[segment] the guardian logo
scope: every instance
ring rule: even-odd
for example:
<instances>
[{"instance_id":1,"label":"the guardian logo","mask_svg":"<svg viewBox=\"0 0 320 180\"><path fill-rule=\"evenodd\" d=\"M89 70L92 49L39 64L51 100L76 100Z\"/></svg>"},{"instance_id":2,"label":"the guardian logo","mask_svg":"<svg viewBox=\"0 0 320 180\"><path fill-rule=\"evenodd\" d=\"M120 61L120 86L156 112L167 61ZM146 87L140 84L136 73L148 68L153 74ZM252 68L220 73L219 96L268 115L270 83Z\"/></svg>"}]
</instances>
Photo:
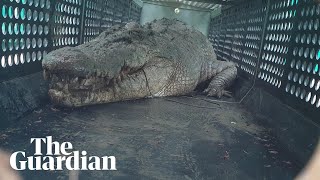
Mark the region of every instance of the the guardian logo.
<instances>
[{"instance_id":1,"label":"the guardian logo","mask_svg":"<svg viewBox=\"0 0 320 180\"><path fill-rule=\"evenodd\" d=\"M54 141L53 143L51 135L45 138L31 138L30 143L34 143L35 147L35 152L33 156L26 157L26 153L22 151L19 151L12 154L10 158L10 164L13 169L18 170L65 170L63 169L72 170L116 170L116 158L113 156L106 156L102 157L92 156L88 157L86 151L73 151L73 145L69 142L65 142L61 143ZM43 152L42 146L46 146L46 152Z\"/></svg>"}]
</instances>

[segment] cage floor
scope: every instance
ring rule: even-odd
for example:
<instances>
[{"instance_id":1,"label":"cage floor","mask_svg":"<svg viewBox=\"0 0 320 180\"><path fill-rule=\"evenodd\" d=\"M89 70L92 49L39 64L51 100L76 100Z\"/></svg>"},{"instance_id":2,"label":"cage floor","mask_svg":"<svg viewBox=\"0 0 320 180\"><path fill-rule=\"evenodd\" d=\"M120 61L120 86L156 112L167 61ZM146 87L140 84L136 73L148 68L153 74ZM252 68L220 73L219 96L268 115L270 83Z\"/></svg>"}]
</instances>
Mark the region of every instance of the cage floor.
<instances>
[{"instance_id":1,"label":"cage floor","mask_svg":"<svg viewBox=\"0 0 320 180\"><path fill-rule=\"evenodd\" d=\"M244 179L248 180L265 179L292 179L297 173L299 168L294 159L285 152L281 147L262 118L250 113L240 105L232 104L215 104L199 100L183 98L169 98L186 104L181 104L163 99L150 99L115 103L75 109L56 109L49 105L37 110L21 119L10 128L0 131L0 144L8 150L13 152L23 150L32 154L34 146L29 144L31 137L38 137L53 136L53 140L61 142L68 141L72 143L76 150L87 150L89 155L103 156L110 155L117 157L117 171L80 171L80 179L177 179L197 179ZM51 171L47 172L39 171L26 171L21 173L25 179L35 180L52 179L67 179L68 172ZM196 105L211 107L207 108L192 107Z\"/></svg>"}]
</instances>

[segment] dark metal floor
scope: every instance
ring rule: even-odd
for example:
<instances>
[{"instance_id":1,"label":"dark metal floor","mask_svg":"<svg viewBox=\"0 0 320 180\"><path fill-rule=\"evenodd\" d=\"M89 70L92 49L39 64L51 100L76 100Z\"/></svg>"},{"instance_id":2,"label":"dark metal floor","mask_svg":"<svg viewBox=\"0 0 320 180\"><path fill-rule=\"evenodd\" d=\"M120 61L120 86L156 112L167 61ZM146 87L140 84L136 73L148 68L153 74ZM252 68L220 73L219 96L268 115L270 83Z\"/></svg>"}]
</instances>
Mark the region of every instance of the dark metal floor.
<instances>
[{"instance_id":1,"label":"dark metal floor","mask_svg":"<svg viewBox=\"0 0 320 180\"><path fill-rule=\"evenodd\" d=\"M197 180L216 179L220 180L225 179L231 180L236 179L256 180L261 179L292 179L299 172L294 159L285 151L278 144L267 125L263 123L263 119L248 112L239 105L229 104L214 104L199 100L184 98L169 98L188 104L213 107L213 109L196 108L161 99L151 99L117 103L89 107L72 110L68 109L55 109L49 105L30 114L21 119L12 127L6 130L0 131L0 146L12 151L25 150L32 153L33 148L29 143L31 137L38 137L53 136L54 140L62 142L67 141L72 142L75 148L80 151L85 150L91 155L103 156L112 155L116 157L118 171L94 172L80 172L80 179L86 180L103 179L176 179ZM67 172L22 172L23 177L28 180L59 179L67 179Z\"/></svg>"}]
</instances>

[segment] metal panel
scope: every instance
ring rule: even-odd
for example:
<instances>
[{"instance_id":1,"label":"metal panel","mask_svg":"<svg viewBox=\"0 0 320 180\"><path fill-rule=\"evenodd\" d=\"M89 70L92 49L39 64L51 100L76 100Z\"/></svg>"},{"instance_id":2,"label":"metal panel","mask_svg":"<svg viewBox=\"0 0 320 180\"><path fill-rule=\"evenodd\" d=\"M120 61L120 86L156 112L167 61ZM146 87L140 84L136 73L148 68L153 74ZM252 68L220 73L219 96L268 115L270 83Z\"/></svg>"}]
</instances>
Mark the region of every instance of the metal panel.
<instances>
[{"instance_id":1,"label":"metal panel","mask_svg":"<svg viewBox=\"0 0 320 180\"><path fill-rule=\"evenodd\" d=\"M284 90L286 93L284 98L288 104L314 119L319 123L320 107L320 73L319 69L320 51L320 28L319 24L320 12L320 4L314 1L301 0L296 4L298 5L293 30L290 49L288 55L288 62L286 66L285 83Z\"/></svg>"},{"instance_id":2,"label":"metal panel","mask_svg":"<svg viewBox=\"0 0 320 180\"><path fill-rule=\"evenodd\" d=\"M211 23L211 33L209 34L209 38L213 45L218 57L218 59L228 61L233 61L238 65L240 74L245 77L251 79L256 75L257 71L258 61L260 54L264 23L265 21L267 7L267 3L264 1L251 1L251 2L230 8L223 11L221 16L216 18Z\"/></svg>"},{"instance_id":3,"label":"metal panel","mask_svg":"<svg viewBox=\"0 0 320 180\"><path fill-rule=\"evenodd\" d=\"M84 43L88 42L96 37L100 34L101 26L102 4L103 4L101 0L86 0L84 10L84 16L83 43Z\"/></svg>"},{"instance_id":4,"label":"metal panel","mask_svg":"<svg viewBox=\"0 0 320 180\"><path fill-rule=\"evenodd\" d=\"M114 22L114 12L115 0L105 0L102 5L104 7L102 11L102 17L101 24L101 28L108 28L112 26Z\"/></svg>"},{"instance_id":5,"label":"metal panel","mask_svg":"<svg viewBox=\"0 0 320 180\"><path fill-rule=\"evenodd\" d=\"M87 42L94 38L104 29L116 24L123 24L127 22L131 19L140 20L141 8L136 5L132 11L132 18L130 16L131 0L9 0L6 1L0 1L1 14L0 15L1 28L0 35L1 46L0 53L0 82L37 72L41 70L41 61L44 55L53 50L67 46L76 46L82 43Z\"/></svg>"},{"instance_id":6,"label":"metal panel","mask_svg":"<svg viewBox=\"0 0 320 180\"><path fill-rule=\"evenodd\" d=\"M263 38L266 18L267 8L267 2L265 1L256 1L253 5L251 10L244 13L246 17L247 21L245 25L244 41L242 42L244 46L243 53L241 58L241 62L240 69L244 71L247 76L251 78L257 75L259 60L259 59L261 55L261 45L263 42ZM262 4L257 4L260 3Z\"/></svg>"},{"instance_id":7,"label":"metal panel","mask_svg":"<svg viewBox=\"0 0 320 180\"><path fill-rule=\"evenodd\" d=\"M125 24L129 22L129 18L130 6L131 4L129 0L122 0L120 1L119 1L122 13L121 22L123 24Z\"/></svg>"},{"instance_id":8,"label":"metal panel","mask_svg":"<svg viewBox=\"0 0 320 180\"><path fill-rule=\"evenodd\" d=\"M133 0L131 3L129 16L129 20L131 21L140 22L141 10L142 12L142 7L138 6Z\"/></svg>"},{"instance_id":9,"label":"metal panel","mask_svg":"<svg viewBox=\"0 0 320 180\"><path fill-rule=\"evenodd\" d=\"M41 61L43 57L48 51L50 49L49 40L50 39L49 28L51 2L48 0L36 0L34 1L21 0L17 1L0 1L1 13L0 19L1 25L1 33L0 38L1 44L0 59L1 57L0 76L0 81L6 80L38 71L41 66Z\"/></svg>"},{"instance_id":10,"label":"metal panel","mask_svg":"<svg viewBox=\"0 0 320 180\"><path fill-rule=\"evenodd\" d=\"M227 2L223 1L222 2L214 1L210 2L208 1L194 0L196 1L177 0L142 0L143 2L148 3L153 2L157 3L161 3L165 4L165 3L169 4L171 3L175 3L176 6L181 6L183 5L192 7L202 9L208 10L212 10L220 6L219 3L221 3L225 4Z\"/></svg>"},{"instance_id":11,"label":"metal panel","mask_svg":"<svg viewBox=\"0 0 320 180\"><path fill-rule=\"evenodd\" d=\"M263 53L261 58L260 71L258 78L274 88L279 88L283 93L284 79L286 72L286 65L288 62L288 57L290 45L292 40L294 23L295 18L297 9L297 5L296 0L284 0L280 1L276 0L272 0L270 4L270 11L268 15L268 21L266 29L265 41L263 45Z\"/></svg>"},{"instance_id":12,"label":"metal panel","mask_svg":"<svg viewBox=\"0 0 320 180\"><path fill-rule=\"evenodd\" d=\"M53 49L56 49L67 46L75 46L80 44L81 34L81 25L83 5L83 0L55 0L53 4L54 12L53 10L51 30L52 45Z\"/></svg>"},{"instance_id":13,"label":"metal panel","mask_svg":"<svg viewBox=\"0 0 320 180\"><path fill-rule=\"evenodd\" d=\"M301 2L301 9L299 9L297 16L297 24L294 28L293 43L292 51L290 51L290 61L287 63L290 63L287 79L286 91L297 98L316 106L316 107L320 107L319 91L320 87L320 73L319 69L320 51L319 45L320 45L319 21L320 9L320 4L316 4L310 1L306 2Z\"/></svg>"},{"instance_id":14,"label":"metal panel","mask_svg":"<svg viewBox=\"0 0 320 180\"><path fill-rule=\"evenodd\" d=\"M302 113L316 122L320 123L318 117L320 114L320 73L319 69L320 51L320 21L320 4L314 1L300 0L268 0L268 3L257 3L251 8L243 8L254 1L248 2L239 9L240 6L230 8L223 11L222 15L212 20L211 34L209 37L220 60L230 60L236 62L239 67L241 76L248 77L246 74L253 77L252 70L256 67L258 68L256 85L262 88L278 98L283 102ZM242 7L247 13L243 13ZM263 20L266 17L264 26ZM237 18L242 21L236 21ZM260 49L261 53L257 50Z\"/></svg>"}]
</instances>

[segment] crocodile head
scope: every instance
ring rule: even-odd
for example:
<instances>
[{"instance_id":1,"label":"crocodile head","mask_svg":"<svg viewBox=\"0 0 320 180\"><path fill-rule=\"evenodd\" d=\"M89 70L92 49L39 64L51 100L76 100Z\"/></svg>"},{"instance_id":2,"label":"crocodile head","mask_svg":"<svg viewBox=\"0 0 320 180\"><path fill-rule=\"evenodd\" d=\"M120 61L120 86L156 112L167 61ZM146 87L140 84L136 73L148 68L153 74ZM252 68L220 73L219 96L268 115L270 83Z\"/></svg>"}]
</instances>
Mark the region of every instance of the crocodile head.
<instances>
[{"instance_id":1,"label":"crocodile head","mask_svg":"<svg viewBox=\"0 0 320 180\"><path fill-rule=\"evenodd\" d=\"M188 72L191 77L198 75L200 71L200 63L205 59L213 59L207 52L213 48L202 33L188 27L185 23L175 20L162 19L146 24L143 27L135 23L130 23L122 27L118 26L114 26L101 34L95 39L89 42L76 47L67 47L53 51L45 56L43 62L44 76L50 82L49 95L53 103L64 106L80 106L119 101L130 99L137 99L153 95L159 96L183 94L176 88L171 88L173 92L167 92L163 93L162 89L169 83L174 82L169 79L172 73L176 72L175 67L183 63L184 67L188 66ZM204 49L207 49L204 54Z\"/></svg>"},{"instance_id":2,"label":"crocodile head","mask_svg":"<svg viewBox=\"0 0 320 180\"><path fill-rule=\"evenodd\" d=\"M133 75L137 76L141 74L141 70L146 62L146 49L143 45L138 46L133 42L137 41L148 32L144 31L139 25L128 25L124 27L115 27L103 33L97 38L88 43L75 47L67 47L56 50L47 54L43 61L44 76L49 82L49 95L53 103L65 106L79 106L109 102L119 101L127 98L129 94L123 96L124 88L128 88L124 82L125 76ZM139 96L144 93L145 89L141 88L136 92L131 91L131 93L135 93Z\"/></svg>"},{"instance_id":3,"label":"crocodile head","mask_svg":"<svg viewBox=\"0 0 320 180\"><path fill-rule=\"evenodd\" d=\"M115 26L104 32L95 39L89 42L76 47L66 47L53 51L46 55L42 64L44 71L44 76L49 82L49 96L54 104L71 107L111 102L119 101L129 99L136 99L145 97L150 95L146 74L146 66L151 64L156 61L158 53L157 49L154 40L152 39L154 34L164 30L168 25L167 19L156 23L149 24L142 27L135 23L129 23L123 27ZM155 83L153 87L155 90L161 83L161 73L168 73L168 68L156 75L153 72L149 71ZM171 65L164 61L160 61L157 66L169 67Z\"/></svg>"}]
</instances>

